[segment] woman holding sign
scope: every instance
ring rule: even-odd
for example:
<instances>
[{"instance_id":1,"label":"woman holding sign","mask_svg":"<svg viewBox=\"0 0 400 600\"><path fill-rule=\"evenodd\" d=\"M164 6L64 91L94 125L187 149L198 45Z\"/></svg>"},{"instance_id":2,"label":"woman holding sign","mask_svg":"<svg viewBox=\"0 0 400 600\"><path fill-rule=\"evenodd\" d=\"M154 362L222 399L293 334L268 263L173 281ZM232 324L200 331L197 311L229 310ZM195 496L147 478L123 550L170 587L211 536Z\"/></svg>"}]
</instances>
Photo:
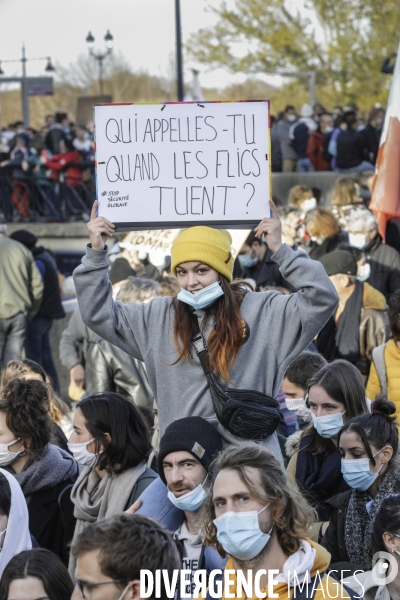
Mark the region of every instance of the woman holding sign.
<instances>
[{"instance_id":1,"label":"woman holding sign","mask_svg":"<svg viewBox=\"0 0 400 600\"><path fill-rule=\"evenodd\" d=\"M233 258L231 251L231 237L227 231L201 226L181 230L172 245L172 271L177 276L181 291L177 298L158 297L145 304L123 304L113 301L111 285L108 278L107 238L114 234L115 226L105 218L96 216L97 202L95 202L88 227L91 241L81 265L73 272L80 310L84 323L103 338L145 363L150 383L158 405L160 433L174 420L188 416L199 416L208 420L219 430L226 444L245 438L258 440L277 456L281 456L276 436L273 432L277 425L275 396L287 368L294 358L307 347L329 318L337 305L337 295L321 264L311 260L305 253L292 251L281 239L281 225L275 205L271 202L272 218L264 218L255 230L258 238L264 237L284 277L299 291L289 296L273 291L255 294L241 282L232 282ZM230 417L222 413L227 404L226 391L233 393L245 391L244 398L229 399ZM207 378L201 364L210 369ZM233 409L239 405L239 413Z\"/></svg>"}]
</instances>

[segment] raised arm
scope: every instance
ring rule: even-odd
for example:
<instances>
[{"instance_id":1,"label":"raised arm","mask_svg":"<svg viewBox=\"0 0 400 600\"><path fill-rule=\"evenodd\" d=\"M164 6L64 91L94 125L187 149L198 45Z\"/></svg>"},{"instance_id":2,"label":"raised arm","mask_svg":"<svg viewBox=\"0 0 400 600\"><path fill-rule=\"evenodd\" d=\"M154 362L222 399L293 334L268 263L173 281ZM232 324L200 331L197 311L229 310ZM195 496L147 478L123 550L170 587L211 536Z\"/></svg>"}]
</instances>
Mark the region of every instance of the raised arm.
<instances>
[{"instance_id":1,"label":"raised arm","mask_svg":"<svg viewBox=\"0 0 400 600\"><path fill-rule=\"evenodd\" d=\"M274 253L272 257L274 261L278 263L282 276L299 291L288 296L268 293L264 307L264 323L269 322L269 311L273 308L274 322L274 334L279 331L279 343L274 343L274 349L277 355L279 365L288 366L307 346L320 331L334 311L338 302L338 296L321 263L310 259L308 255L303 252L294 252L287 244L282 244L281 233L281 225L275 205L271 202L272 217L263 219L256 229L257 238L264 234L266 242ZM267 340L271 338L271 331L266 331Z\"/></svg>"},{"instance_id":2,"label":"raised arm","mask_svg":"<svg viewBox=\"0 0 400 600\"><path fill-rule=\"evenodd\" d=\"M96 212L98 204L96 200L93 206L91 217L88 227L91 242L88 246L81 265L76 268L73 275L76 288L80 313L83 321L88 327L98 335L137 359L143 360L155 336L160 330L160 302L165 299L157 298L146 304L124 304L114 301L112 295L112 287L108 276L109 264L107 253L106 241L114 232L115 226L103 217L97 217Z\"/></svg>"}]
</instances>

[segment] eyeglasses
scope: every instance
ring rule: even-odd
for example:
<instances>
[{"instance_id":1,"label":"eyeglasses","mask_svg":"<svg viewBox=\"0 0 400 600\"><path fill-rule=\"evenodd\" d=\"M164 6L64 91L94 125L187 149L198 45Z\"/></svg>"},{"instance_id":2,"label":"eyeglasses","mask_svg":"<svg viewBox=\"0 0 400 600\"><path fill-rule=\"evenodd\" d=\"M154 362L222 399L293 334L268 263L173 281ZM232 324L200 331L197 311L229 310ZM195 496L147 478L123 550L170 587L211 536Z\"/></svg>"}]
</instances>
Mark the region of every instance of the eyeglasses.
<instances>
[{"instance_id":1,"label":"eyeglasses","mask_svg":"<svg viewBox=\"0 0 400 600\"><path fill-rule=\"evenodd\" d=\"M124 579L126 580L117 580L109 581L98 583L89 583L83 582L80 580L75 580L75 582L79 590L82 597L86 600L87 596L85 596L84 589L85 589L90 593L92 589L102 585L109 584L127 583L131 580L127 579Z\"/></svg>"}]
</instances>

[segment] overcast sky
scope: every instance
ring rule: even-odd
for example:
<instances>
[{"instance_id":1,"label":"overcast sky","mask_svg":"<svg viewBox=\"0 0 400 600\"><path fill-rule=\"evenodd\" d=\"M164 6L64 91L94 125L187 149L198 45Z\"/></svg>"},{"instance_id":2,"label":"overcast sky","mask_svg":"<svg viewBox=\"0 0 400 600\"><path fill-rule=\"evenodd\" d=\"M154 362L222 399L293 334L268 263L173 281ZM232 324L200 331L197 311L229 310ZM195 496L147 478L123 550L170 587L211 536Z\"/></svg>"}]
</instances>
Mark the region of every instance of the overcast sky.
<instances>
[{"instance_id":1,"label":"overcast sky","mask_svg":"<svg viewBox=\"0 0 400 600\"><path fill-rule=\"evenodd\" d=\"M98 49L102 49L104 43L103 38L108 28L114 36L115 49L122 52L135 70L143 69L155 75L164 74L168 66L169 55L175 48L174 0L70 0L62 2L58 0L0 0L0 60L19 58L22 42L26 43L27 57L33 58L50 55L53 61L65 65L75 61L79 54L87 51L85 39L89 30L93 32ZM206 10L207 4L217 4L220 0L181 0L182 30L184 41L200 28L212 24L214 19L213 14ZM202 66L201 83L209 87L220 87L243 78L230 75L221 69L208 72ZM44 75L45 61L28 63L28 75ZM10 64L4 63L2 67L6 75L20 75L20 63ZM190 80L190 68L196 65L186 60L185 65L185 79ZM227 0L227 4L232 6L235 0Z\"/></svg>"}]
</instances>

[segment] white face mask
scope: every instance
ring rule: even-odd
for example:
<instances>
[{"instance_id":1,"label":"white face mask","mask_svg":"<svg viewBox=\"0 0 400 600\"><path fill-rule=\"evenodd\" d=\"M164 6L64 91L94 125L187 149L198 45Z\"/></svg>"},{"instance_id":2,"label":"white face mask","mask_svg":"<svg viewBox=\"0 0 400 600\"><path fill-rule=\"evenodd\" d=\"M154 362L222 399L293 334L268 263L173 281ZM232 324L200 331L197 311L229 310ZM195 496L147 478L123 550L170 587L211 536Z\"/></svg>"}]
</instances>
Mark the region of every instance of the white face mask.
<instances>
[{"instance_id":1,"label":"white face mask","mask_svg":"<svg viewBox=\"0 0 400 600\"><path fill-rule=\"evenodd\" d=\"M101 451L97 454L93 454L87 450L87 446L96 440L94 438L88 442L78 443L68 443L68 447L77 462L82 465L89 467L94 467L98 461L99 456L104 451Z\"/></svg>"},{"instance_id":2,"label":"white face mask","mask_svg":"<svg viewBox=\"0 0 400 600\"><path fill-rule=\"evenodd\" d=\"M293 411L296 415L304 420L309 421L311 420L311 411L306 405L304 398L289 398L285 397L285 402L288 409L289 410Z\"/></svg>"},{"instance_id":3,"label":"white face mask","mask_svg":"<svg viewBox=\"0 0 400 600\"><path fill-rule=\"evenodd\" d=\"M371 271L371 267L369 263L365 263L365 264L358 267L357 280L361 282L365 282L370 277Z\"/></svg>"},{"instance_id":4,"label":"white face mask","mask_svg":"<svg viewBox=\"0 0 400 600\"><path fill-rule=\"evenodd\" d=\"M297 118L295 114L288 114L286 118L288 122L295 122Z\"/></svg>"},{"instance_id":5,"label":"white face mask","mask_svg":"<svg viewBox=\"0 0 400 600\"><path fill-rule=\"evenodd\" d=\"M354 247L361 249L365 246L367 242L366 239L366 235L364 234L353 234L349 233L349 244Z\"/></svg>"},{"instance_id":6,"label":"white face mask","mask_svg":"<svg viewBox=\"0 0 400 600\"><path fill-rule=\"evenodd\" d=\"M18 452L15 453L8 450L9 447L19 441L22 438L18 438L8 444L0 444L0 467L9 465L20 455L25 451L22 447Z\"/></svg>"},{"instance_id":7,"label":"white face mask","mask_svg":"<svg viewBox=\"0 0 400 600\"><path fill-rule=\"evenodd\" d=\"M311 241L315 242L319 245L321 245L326 239L325 235L320 237L312 236L310 237Z\"/></svg>"},{"instance_id":8,"label":"white face mask","mask_svg":"<svg viewBox=\"0 0 400 600\"><path fill-rule=\"evenodd\" d=\"M316 199L313 197L300 202L300 209L305 213L309 212L317 207L317 203Z\"/></svg>"}]
</instances>

